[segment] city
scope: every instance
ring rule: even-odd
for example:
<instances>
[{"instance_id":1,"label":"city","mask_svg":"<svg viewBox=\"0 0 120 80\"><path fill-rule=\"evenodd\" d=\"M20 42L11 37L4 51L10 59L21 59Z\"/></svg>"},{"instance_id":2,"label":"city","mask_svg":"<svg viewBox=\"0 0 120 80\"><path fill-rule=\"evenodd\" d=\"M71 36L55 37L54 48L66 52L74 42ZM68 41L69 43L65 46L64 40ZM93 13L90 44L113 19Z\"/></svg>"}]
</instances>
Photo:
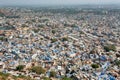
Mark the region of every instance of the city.
<instances>
[{"instance_id":1,"label":"city","mask_svg":"<svg viewBox=\"0 0 120 80\"><path fill-rule=\"evenodd\" d=\"M120 8L93 8L87 7L89 8L82 8L78 6L74 7L39 7L11 7L1 7L0 10L0 80L120 80Z\"/></svg>"}]
</instances>

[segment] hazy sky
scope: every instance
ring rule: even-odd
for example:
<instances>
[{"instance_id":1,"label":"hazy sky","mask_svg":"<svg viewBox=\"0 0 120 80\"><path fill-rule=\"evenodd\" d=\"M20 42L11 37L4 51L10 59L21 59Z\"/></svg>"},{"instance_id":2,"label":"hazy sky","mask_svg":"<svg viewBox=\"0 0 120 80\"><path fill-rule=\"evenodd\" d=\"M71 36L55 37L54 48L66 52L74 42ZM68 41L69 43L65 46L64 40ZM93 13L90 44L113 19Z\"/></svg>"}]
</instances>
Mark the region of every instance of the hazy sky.
<instances>
[{"instance_id":1,"label":"hazy sky","mask_svg":"<svg viewBox=\"0 0 120 80\"><path fill-rule=\"evenodd\" d=\"M45 5L44 4L48 5L59 4L120 4L120 0L0 0L0 5L22 5L20 4L28 5L33 5L31 4L36 5L37 3L37 5L41 4Z\"/></svg>"}]
</instances>

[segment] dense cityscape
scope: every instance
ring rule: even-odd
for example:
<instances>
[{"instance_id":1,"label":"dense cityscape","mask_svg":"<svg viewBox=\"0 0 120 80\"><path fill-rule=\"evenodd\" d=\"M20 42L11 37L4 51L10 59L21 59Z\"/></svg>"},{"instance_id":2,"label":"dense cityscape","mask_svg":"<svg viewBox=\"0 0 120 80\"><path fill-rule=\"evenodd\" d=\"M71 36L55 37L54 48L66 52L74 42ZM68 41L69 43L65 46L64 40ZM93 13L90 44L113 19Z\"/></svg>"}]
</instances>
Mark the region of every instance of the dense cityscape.
<instances>
[{"instance_id":1,"label":"dense cityscape","mask_svg":"<svg viewBox=\"0 0 120 80\"><path fill-rule=\"evenodd\" d=\"M82 8L77 6L75 7L37 7L1 7L0 10L0 80L120 80L120 8L101 8L103 7L97 8Z\"/></svg>"}]
</instances>

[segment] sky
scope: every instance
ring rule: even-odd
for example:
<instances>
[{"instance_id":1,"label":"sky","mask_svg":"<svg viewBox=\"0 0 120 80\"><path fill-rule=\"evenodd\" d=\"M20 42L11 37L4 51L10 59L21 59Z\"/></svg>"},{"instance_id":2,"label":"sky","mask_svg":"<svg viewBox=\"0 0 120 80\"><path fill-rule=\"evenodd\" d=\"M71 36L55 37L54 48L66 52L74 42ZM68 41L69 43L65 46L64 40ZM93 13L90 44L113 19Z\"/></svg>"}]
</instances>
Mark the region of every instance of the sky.
<instances>
[{"instance_id":1,"label":"sky","mask_svg":"<svg viewBox=\"0 0 120 80\"><path fill-rule=\"evenodd\" d=\"M120 4L120 0L0 0L0 5L59 5L63 4L64 6L64 4L68 5L71 4L69 5L74 4Z\"/></svg>"}]
</instances>

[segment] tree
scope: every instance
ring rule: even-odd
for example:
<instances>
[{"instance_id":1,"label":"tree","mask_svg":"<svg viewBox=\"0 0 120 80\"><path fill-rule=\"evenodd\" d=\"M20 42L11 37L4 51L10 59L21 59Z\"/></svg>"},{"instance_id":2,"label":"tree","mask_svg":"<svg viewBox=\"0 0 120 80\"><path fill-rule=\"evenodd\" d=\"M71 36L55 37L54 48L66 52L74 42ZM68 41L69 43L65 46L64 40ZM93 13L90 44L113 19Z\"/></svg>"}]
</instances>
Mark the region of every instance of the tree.
<instances>
[{"instance_id":1,"label":"tree","mask_svg":"<svg viewBox=\"0 0 120 80\"><path fill-rule=\"evenodd\" d=\"M53 39L51 39L52 44L53 43L57 41L57 39L55 38Z\"/></svg>"},{"instance_id":2,"label":"tree","mask_svg":"<svg viewBox=\"0 0 120 80\"><path fill-rule=\"evenodd\" d=\"M7 80L7 78L11 75L7 73L8 74L0 72L0 80Z\"/></svg>"},{"instance_id":3,"label":"tree","mask_svg":"<svg viewBox=\"0 0 120 80\"><path fill-rule=\"evenodd\" d=\"M28 76L21 75L17 76L6 73L4 73L0 72L0 80L35 80L33 79L32 79Z\"/></svg>"},{"instance_id":4,"label":"tree","mask_svg":"<svg viewBox=\"0 0 120 80\"><path fill-rule=\"evenodd\" d=\"M93 54L98 52L97 51L95 48L91 50L89 54Z\"/></svg>"},{"instance_id":5,"label":"tree","mask_svg":"<svg viewBox=\"0 0 120 80\"><path fill-rule=\"evenodd\" d=\"M36 20L34 19L30 20L33 22L36 22Z\"/></svg>"},{"instance_id":6,"label":"tree","mask_svg":"<svg viewBox=\"0 0 120 80\"><path fill-rule=\"evenodd\" d=\"M47 77L44 77L41 79L46 80L51 80L51 79Z\"/></svg>"},{"instance_id":7,"label":"tree","mask_svg":"<svg viewBox=\"0 0 120 80\"><path fill-rule=\"evenodd\" d=\"M119 68L120 64L120 60L116 60L114 61L115 65L117 65Z\"/></svg>"},{"instance_id":8,"label":"tree","mask_svg":"<svg viewBox=\"0 0 120 80\"><path fill-rule=\"evenodd\" d=\"M18 65L16 68L17 71L19 71L23 70L25 66L23 65Z\"/></svg>"},{"instance_id":9,"label":"tree","mask_svg":"<svg viewBox=\"0 0 120 80\"><path fill-rule=\"evenodd\" d=\"M33 29L34 32L37 33L41 30L39 28L37 29Z\"/></svg>"},{"instance_id":10,"label":"tree","mask_svg":"<svg viewBox=\"0 0 120 80\"><path fill-rule=\"evenodd\" d=\"M4 17L5 15L5 14L0 12L0 17Z\"/></svg>"},{"instance_id":11,"label":"tree","mask_svg":"<svg viewBox=\"0 0 120 80\"><path fill-rule=\"evenodd\" d=\"M68 41L68 37L64 37L63 36L62 41Z\"/></svg>"},{"instance_id":12,"label":"tree","mask_svg":"<svg viewBox=\"0 0 120 80\"><path fill-rule=\"evenodd\" d=\"M72 80L72 79L67 77L63 77L62 80Z\"/></svg>"},{"instance_id":13,"label":"tree","mask_svg":"<svg viewBox=\"0 0 120 80\"><path fill-rule=\"evenodd\" d=\"M3 41L7 41L7 38L4 37L0 37L0 40Z\"/></svg>"},{"instance_id":14,"label":"tree","mask_svg":"<svg viewBox=\"0 0 120 80\"><path fill-rule=\"evenodd\" d=\"M107 52L112 51L116 51L116 49L115 45L107 44L109 45L104 46L105 51Z\"/></svg>"},{"instance_id":15,"label":"tree","mask_svg":"<svg viewBox=\"0 0 120 80\"><path fill-rule=\"evenodd\" d=\"M56 72L55 71L51 71L50 73L50 77L55 77L56 76Z\"/></svg>"},{"instance_id":16,"label":"tree","mask_svg":"<svg viewBox=\"0 0 120 80\"><path fill-rule=\"evenodd\" d=\"M55 34L57 32L54 30L52 30L52 33Z\"/></svg>"},{"instance_id":17,"label":"tree","mask_svg":"<svg viewBox=\"0 0 120 80\"><path fill-rule=\"evenodd\" d=\"M37 74L44 74L46 70L43 68L39 66L35 66L31 68L31 71L36 73Z\"/></svg>"},{"instance_id":18,"label":"tree","mask_svg":"<svg viewBox=\"0 0 120 80\"><path fill-rule=\"evenodd\" d=\"M40 24L36 27L43 28L44 26L45 25Z\"/></svg>"},{"instance_id":19,"label":"tree","mask_svg":"<svg viewBox=\"0 0 120 80\"><path fill-rule=\"evenodd\" d=\"M28 27L28 25L24 24L23 23L21 27Z\"/></svg>"},{"instance_id":20,"label":"tree","mask_svg":"<svg viewBox=\"0 0 120 80\"><path fill-rule=\"evenodd\" d=\"M98 64L92 64L91 67L96 69L100 67L99 66Z\"/></svg>"},{"instance_id":21,"label":"tree","mask_svg":"<svg viewBox=\"0 0 120 80\"><path fill-rule=\"evenodd\" d=\"M77 27L77 25L76 24L72 24L71 27Z\"/></svg>"},{"instance_id":22,"label":"tree","mask_svg":"<svg viewBox=\"0 0 120 80\"><path fill-rule=\"evenodd\" d=\"M84 32L82 31L78 32L81 34L84 34Z\"/></svg>"}]
</instances>

